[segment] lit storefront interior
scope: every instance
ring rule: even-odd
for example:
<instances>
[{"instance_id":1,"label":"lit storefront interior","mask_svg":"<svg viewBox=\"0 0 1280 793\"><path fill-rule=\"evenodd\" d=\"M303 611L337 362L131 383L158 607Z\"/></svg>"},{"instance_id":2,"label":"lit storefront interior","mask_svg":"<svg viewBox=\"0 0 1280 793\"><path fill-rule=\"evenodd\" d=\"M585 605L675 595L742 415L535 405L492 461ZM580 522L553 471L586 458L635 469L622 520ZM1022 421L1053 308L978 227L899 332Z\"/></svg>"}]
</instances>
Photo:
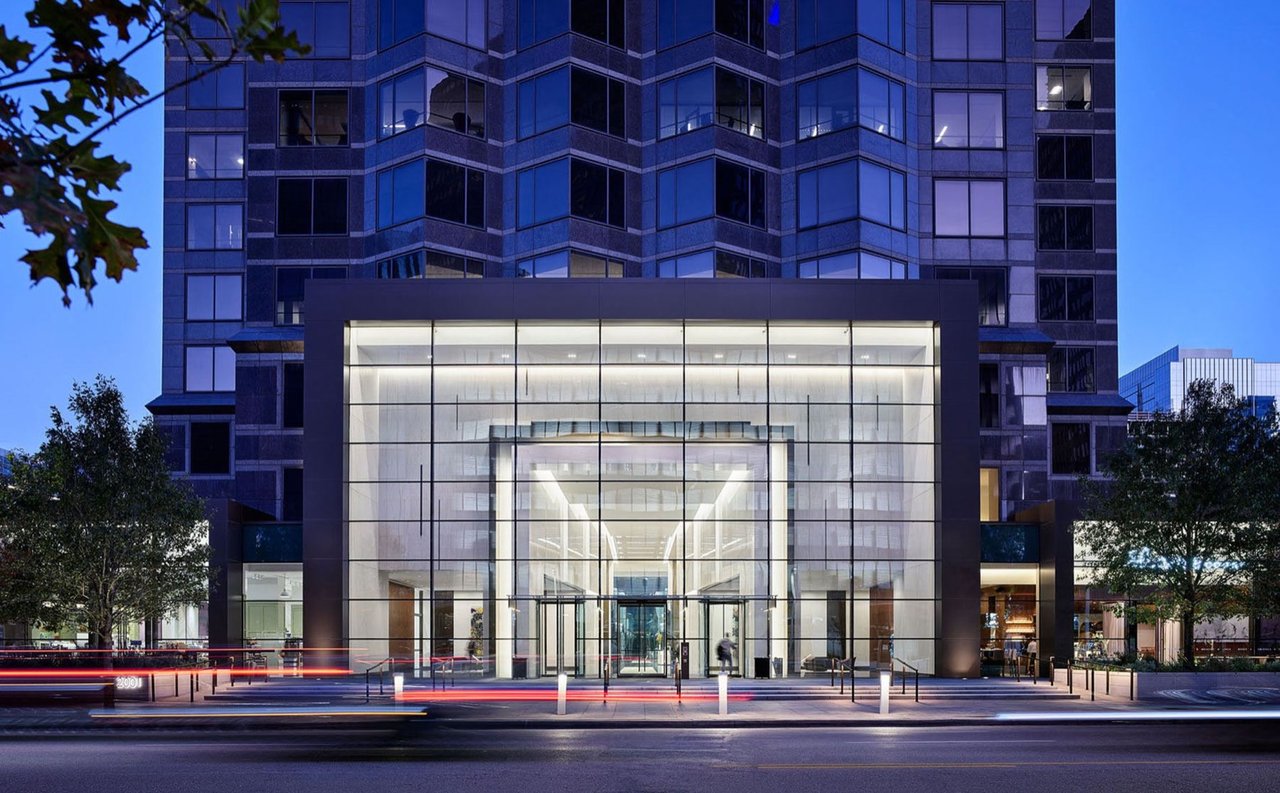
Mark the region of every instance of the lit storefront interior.
<instances>
[{"instance_id":1,"label":"lit storefront interior","mask_svg":"<svg viewBox=\"0 0 1280 793\"><path fill-rule=\"evenodd\" d=\"M855 656L863 666L886 667L894 656L931 673L936 670L938 337L934 323L661 321L424 321L350 322L345 325L345 637L356 669L393 657L411 673L425 674L433 661L454 671L495 677L667 675L680 642L688 642L692 676L716 672L715 644L726 637L736 646L731 672L750 678L824 669L828 659Z\"/></svg>"}]
</instances>

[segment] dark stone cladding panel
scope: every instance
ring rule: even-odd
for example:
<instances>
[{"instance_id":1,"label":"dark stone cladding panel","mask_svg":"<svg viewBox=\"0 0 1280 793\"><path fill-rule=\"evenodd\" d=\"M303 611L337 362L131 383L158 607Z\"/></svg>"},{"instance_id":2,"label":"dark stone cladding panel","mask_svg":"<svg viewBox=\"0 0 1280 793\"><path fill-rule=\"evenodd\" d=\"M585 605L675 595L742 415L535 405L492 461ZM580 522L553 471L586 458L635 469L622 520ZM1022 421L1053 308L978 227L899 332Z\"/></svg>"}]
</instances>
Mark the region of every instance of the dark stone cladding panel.
<instances>
[{"instance_id":1,"label":"dark stone cladding panel","mask_svg":"<svg viewBox=\"0 0 1280 793\"><path fill-rule=\"evenodd\" d=\"M672 76L697 68L715 59L733 70L746 75L776 81L779 76L779 60L776 53L761 51L741 42L719 34L708 34L656 52L651 59L646 59L645 67L653 69L651 74L661 77Z\"/></svg>"},{"instance_id":2,"label":"dark stone cladding panel","mask_svg":"<svg viewBox=\"0 0 1280 793\"><path fill-rule=\"evenodd\" d=\"M723 126L715 125L680 134L657 141L652 146L655 167L662 169L675 165L677 161L692 162L703 156L719 155L723 159L748 165L755 168L767 168L778 169L781 165L781 155L779 147Z\"/></svg>"},{"instance_id":3,"label":"dark stone cladding panel","mask_svg":"<svg viewBox=\"0 0 1280 793\"><path fill-rule=\"evenodd\" d=\"M625 169L637 170L642 166L641 147L620 138L581 126L566 125L515 142L506 148L506 158L512 168L519 169L570 155L591 161Z\"/></svg>"},{"instance_id":4,"label":"dark stone cladding panel","mask_svg":"<svg viewBox=\"0 0 1280 793\"><path fill-rule=\"evenodd\" d=\"M248 507L274 516L277 496L277 472L273 470L242 470L235 473L235 486L237 501Z\"/></svg>"},{"instance_id":5,"label":"dark stone cladding panel","mask_svg":"<svg viewBox=\"0 0 1280 793\"><path fill-rule=\"evenodd\" d=\"M238 424L276 424L277 367L273 365L262 366L241 364L236 369L236 406L235 419ZM242 450L237 444L237 459L252 459L251 455L242 455Z\"/></svg>"},{"instance_id":6,"label":"dark stone cladding panel","mask_svg":"<svg viewBox=\"0 0 1280 793\"><path fill-rule=\"evenodd\" d=\"M810 282L764 279L739 283L659 280L541 282L514 279L473 283L414 281L317 282L309 293L305 372L304 563L305 634L312 646L338 647L344 638L345 542L342 529L344 337L347 323L352 320L407 321L431 319L631 319L936 321L940 338L936 549L938 669L945 676L967 676L977 673L978 623L972 619L979 583L976 285L968 282Z\"/></svg>"},{"instance_id":7,"label":"dark stone cladding panel","mask_svg":"<svg viewBox=\"0 0 1280 793\"><path fill-rule=\"evenodd\" d=\"M608 72L625 80L635 81L644 77L641 69L644 59L634 57L625 51L580 35L563 34L512 53L495 65L495 77L510 81L536 75L566 63L571 59L583 67L599 72Z\"/></svg>"},{"instance_id":8,"label":"dark stone cladding panel","mask_svg":"<svg viewBox=\"0 0 1280 793\"><path fill-rule=\"evenodd\" d=\"M302 459L303 452L302 435L297 432L282 433L278 430L236 432L236 462L278 461L290 461ZM270 396L274 399L274 391Z\"/></svg>"}]
</instances>

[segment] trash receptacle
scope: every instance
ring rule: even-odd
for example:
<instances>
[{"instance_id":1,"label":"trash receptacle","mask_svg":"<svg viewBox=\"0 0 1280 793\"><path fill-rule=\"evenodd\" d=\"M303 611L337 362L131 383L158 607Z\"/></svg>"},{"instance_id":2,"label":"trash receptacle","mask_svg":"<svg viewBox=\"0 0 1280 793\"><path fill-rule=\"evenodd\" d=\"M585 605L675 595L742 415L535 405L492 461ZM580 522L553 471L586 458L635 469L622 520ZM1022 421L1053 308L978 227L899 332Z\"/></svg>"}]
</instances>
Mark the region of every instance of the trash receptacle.
<instances>
[{"instance_id":1,"label":"trash receptacle","mask_svg":"<svg viewBox=\"0 0 1280 793\"><path fill-rule=\"evenodd\" d=\"M773 667L774 677L781 678L783 675L783 662L781 657L774 657L772 661Z\"/></svg>"},{"instance_id":2,"label":"trash receptacle","mask_svg":"<svg viewBox=\"0 0 1280 793\"><path fill-rule=\"evenodd\" d=\"M769 678L769 659L766 657L754 657L754 677L758 679L765 679Z\"/></svg>"},{"instance_id":3,"label":"trash receptacle","mask_svg":"<svg viewBox=\"0 0 1280 793\"><path fill-rule=\"evenodd\" d=\"M528 662L527 657L518 656L514 656L512 662L512 677L515 679L526 679L528 676Z\"/></svg>"}]
</instances>

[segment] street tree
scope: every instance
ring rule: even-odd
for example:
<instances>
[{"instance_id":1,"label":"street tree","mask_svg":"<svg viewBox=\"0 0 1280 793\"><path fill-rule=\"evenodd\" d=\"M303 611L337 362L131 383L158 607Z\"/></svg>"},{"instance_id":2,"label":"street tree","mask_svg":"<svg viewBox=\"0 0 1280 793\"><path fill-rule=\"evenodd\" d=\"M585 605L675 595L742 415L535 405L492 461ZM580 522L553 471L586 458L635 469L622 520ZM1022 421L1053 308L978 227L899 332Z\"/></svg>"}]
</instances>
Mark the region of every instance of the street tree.
<instances>
[{"instance_id":1,"label":"street tree","mask_svg":"<svg viewBox=\"0 0 1280 793\"><path fill-rule=\"evenodd\" d=\"M1280 534L1277 528L1277 468L1280 464L1276 415L1256 416L1229 384L1218 388L1213 381L1200 380L1190 384L1180 411L1156 413L1149 421L1131 423L1127 445L1100 464L1108 480L1085 483L1086 500L1085 521L1078 525L1076 538L1093 564L1096 583L1134 600L1148 617L1181 623L1183 664L1195 666L1195 624L1214 618L1232 618L1247 615L1274 567Z\"/></svg>"},{"instance_id":2,"label":"street tree","mask_svg":"<svg viewBox=\"0 0 1280 793\"><path fill-rule=\"evenodd\" d=\"M171 479L165 459L166 442L149 419L135 425L129 421L120 392L112 380L100 376L92 383L75 383L69 402L70 418L52 407L52 424L40 449L32 455L14 455L11 477L0 490L0 621L24 622L52 629L64 625L86 625L93 648L110 648L115 630L126 622L158 620L179 606L203 602L207 599L208 563L207 527L201 502L191 494L186 484Z\"/></svg>"},{"instance_id":3,"label":"street tree","mask_svg":"<svg viewBox=\"0 0 1280 793\"><path fill-rule=\"evenodd\" d=\"M104 195L120 191L120 180L131 166L102 150L102 135L128 116L164 97L165 87L147 88L129 72L138 57L155 57L155 42L187 56L195 67L187 79L171 84L168 90L180 88L242 57L279 60L308 51L294 34L281 28L279 0L26 0L32 4L26 15L31 41L0 27L0 229L9 214L18 212L25 227L45 245L22 255L33 283L50 278L61 288L63 304L71 305L70 291L77 287L91 304L100 262L103 275L116 281L137 267L136 251L149 246L141 230L112 220L118 204Z\"/></svg>"}]
</instances>

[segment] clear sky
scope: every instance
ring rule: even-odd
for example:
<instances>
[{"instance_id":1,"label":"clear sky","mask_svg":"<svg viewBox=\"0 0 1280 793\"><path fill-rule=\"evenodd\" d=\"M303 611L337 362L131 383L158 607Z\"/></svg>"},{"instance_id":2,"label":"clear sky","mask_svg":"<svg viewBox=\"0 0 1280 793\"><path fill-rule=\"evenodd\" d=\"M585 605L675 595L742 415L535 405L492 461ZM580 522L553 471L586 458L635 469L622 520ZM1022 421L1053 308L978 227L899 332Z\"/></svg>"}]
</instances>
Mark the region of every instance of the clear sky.
<instances>
[{"instance_id":1,"label":"clear sky","mask_svg":"<svg viewBox=\"0 0 1280 793\"><path fill-rule=\"evenodd\" d=\"M1269 139L1280 131L1280 60L1271 52L1280 23L1280 4L1271 0L1241 0L1207 5L1201 0L1118 0L1120 320L1120 359L1123 372L1176 344L1228 347L1261 360L1280 361L1280 248L1268 235L1280 225L1280 156ZM99 286L91 308L77 295L72 309L62 309L57 289L48 283L30 289L25 266L16 261L29 242L12 216L0 232L0 326L4 331L6 359L0 382L0 447L35 449L42 439L50 404L64 405L72 382L104 373L116 378L136 419L145 415L144 404L158 394L161 346L161 179L162 115L158 105L131 117L106 142L135 168L125 177L119 219L145 229L153 248L141 253L139 271ZM146 86L160 85L159 50L134 67ZM9 0L0 9L0 22L12 31L24 27L19 13L28 3Z\"/></svg>"}]
</instances>

